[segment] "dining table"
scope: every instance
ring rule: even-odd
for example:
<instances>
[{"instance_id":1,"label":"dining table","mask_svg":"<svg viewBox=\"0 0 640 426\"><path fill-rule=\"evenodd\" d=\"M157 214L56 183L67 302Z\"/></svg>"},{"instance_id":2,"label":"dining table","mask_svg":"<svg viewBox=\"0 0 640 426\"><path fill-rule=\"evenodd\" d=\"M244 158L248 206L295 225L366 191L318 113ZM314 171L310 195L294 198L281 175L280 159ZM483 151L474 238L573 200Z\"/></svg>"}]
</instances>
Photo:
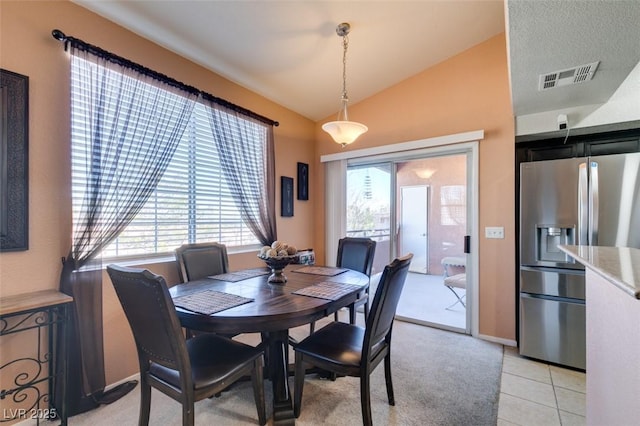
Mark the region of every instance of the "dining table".
<instances>
[{"instance_id":1,"label":"dining table","mask_svg":"<svg viewBox=\"0 0 640 426\"><path fill-rule=\"evenodd\" d=\"M283 272L286 283L269 283L270 268L255 268L227 273L175 285L170 290L181 325L187 329L229 335L248 333L261 333L265 356L265 378L271 381L273 398L273 424L295 424L291 393L288 382L289 371L289 330L318 320L354 303L369 284L369 277L362 273L344 268L298 264L286 266Z\"/></svg>"}]
</instances>

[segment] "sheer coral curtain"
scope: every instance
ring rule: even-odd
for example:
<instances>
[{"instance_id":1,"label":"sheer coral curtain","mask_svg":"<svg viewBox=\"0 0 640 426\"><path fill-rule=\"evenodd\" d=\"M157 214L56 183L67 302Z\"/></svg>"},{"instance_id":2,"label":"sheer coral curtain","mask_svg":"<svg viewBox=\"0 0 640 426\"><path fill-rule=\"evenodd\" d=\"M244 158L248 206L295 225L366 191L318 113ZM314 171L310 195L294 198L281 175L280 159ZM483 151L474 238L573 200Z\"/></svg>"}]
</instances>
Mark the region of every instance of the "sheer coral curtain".
<instances>
[{"instance_id":1,"label":"sheer coral curtain","mask_svg":"<svg viewBox=\"0 0 640 426\"><path fill-rule=\"evenodd\" d=\"M75 198L80 192L82 199L81 207L74 209L72 247L64 260L60 283L60 290L74 297L74 311L67 335L71 342L69 362L71 374L68 389L68 408L70 416L102 404L110 402L133 387L122 387L109 394L104 393L105 384L102 319L102 277L100 252L130 223L154 191L175 151L194 107L198 92L186 90L149 73L143 68L92 46L71 41L72 118L73 172L83 174L85 188L73 188Z\"/></svg>"}]
</instances>

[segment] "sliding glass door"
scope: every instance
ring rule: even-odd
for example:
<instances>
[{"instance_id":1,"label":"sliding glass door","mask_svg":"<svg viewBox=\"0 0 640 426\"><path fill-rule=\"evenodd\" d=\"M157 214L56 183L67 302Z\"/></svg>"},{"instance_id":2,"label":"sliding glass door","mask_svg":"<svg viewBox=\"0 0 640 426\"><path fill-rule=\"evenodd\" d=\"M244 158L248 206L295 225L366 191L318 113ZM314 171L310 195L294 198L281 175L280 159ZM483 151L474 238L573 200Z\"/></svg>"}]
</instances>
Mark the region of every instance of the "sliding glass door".
<instances>
[{"instance_id":1,"label":"sliding glass door","mask_svg":"<svg viewBox=\"0 0 640 426\"><path fill-rule=\"evenodd\" d=\"M397 312L398 318L413 322L464 332L468 330L467 322L466 289L458 287L450 288L445 285L444 277L466 273L465 235L471 235L468 223L468 174L467 169L470 153L456 151L394 159L384 162L368 162L361 158L346 165L346 235L369 237L377 241L373 285L377 282L375 274L382 271L392 258L411 252L415 255Z\"/></svg>"},{"instance_id":2,"label":"sliding glass door","mask_svg":"<svg viewBox=\"0 0 640 426\"><path fill-rule=\"evenodd\" d=\"M372 271L372 275L381 272L391 260L392 254L392 217L392 175L393 163L387 163L347 166L347 186L346 225L346 235L350 237L368 237L376 241L376 249Z\"/></svg>"}]
</instances>

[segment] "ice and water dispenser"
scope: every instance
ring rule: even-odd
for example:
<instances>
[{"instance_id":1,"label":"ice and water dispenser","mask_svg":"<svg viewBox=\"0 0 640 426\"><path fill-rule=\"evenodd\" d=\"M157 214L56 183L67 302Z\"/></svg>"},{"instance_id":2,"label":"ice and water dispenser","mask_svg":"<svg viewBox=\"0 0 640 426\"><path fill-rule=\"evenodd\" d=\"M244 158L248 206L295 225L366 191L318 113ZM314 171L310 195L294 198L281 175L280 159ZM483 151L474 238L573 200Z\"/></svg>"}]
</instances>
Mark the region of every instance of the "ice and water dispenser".
<instances>
[{"instance_id":1,"label":"ice and water dispenser","mask_svg":"<svg viewBox=\"0 0 640 426\"><path fill-rule=\"evenodd\" d=\"M559 245L571 245L575 244L575 228L571 226L551 225L536 225L537 261L544 262L551 262L572 263L575 261L558 248Z\"/></svg>"}]
</instances>

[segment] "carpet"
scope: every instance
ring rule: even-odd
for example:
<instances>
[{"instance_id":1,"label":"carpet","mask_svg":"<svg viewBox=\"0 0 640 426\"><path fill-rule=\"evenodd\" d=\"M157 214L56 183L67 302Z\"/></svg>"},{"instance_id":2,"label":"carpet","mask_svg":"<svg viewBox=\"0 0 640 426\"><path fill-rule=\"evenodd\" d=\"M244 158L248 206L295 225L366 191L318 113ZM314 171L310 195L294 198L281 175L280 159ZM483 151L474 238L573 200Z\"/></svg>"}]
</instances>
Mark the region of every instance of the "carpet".
<instances>
[{"instance_id":1,"label":"carpet","mask_svg":"<svg viewBox=\"0 0 640 426\"><path fill-rule=\"evenodd\" d=\"M394 325L392 348L392 372L396 405L388 406L382 363L374 372L371 379L371 405L374 425L422 426L429 425L496 425L503 350L501 345L455 333L398 321ZM342 376L335 381L322 379L315 375L310 375L306 378L300 418L295 423L299 425L362 425L360 403L359 379ZM257 417L250 381L237 384L217 398L207 399L196 403L196 425L224 425L257 424ZM116 424L124 426L137 424L139 403L139 388L125 397L111 404L71 418L69 425L110 426ZM150 425L181 425L181 409L178 403L153 390ZM301 339L308 333L308 325L291 331L294 337ZM270 385L268 381L265 387L267 401L271 400ZM270 403L267 403L267 416L271 415ZM242 335L249 340L251 335Z\"/></svg>"}]
</instances>

